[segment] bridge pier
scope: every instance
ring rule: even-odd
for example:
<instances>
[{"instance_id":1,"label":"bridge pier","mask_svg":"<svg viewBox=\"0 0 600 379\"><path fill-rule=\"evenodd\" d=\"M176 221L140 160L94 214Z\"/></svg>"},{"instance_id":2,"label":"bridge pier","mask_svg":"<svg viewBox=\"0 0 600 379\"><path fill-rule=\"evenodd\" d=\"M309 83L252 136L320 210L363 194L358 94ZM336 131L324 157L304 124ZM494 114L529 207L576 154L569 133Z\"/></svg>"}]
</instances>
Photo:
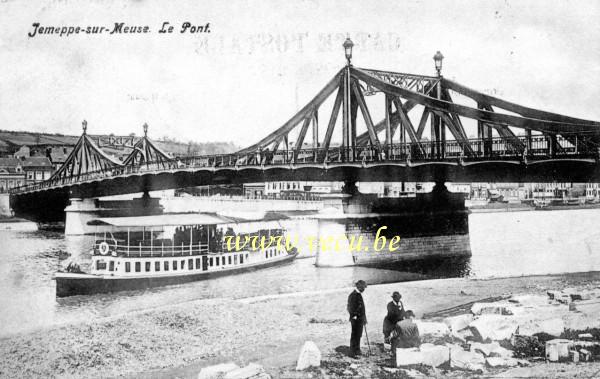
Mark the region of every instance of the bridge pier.
<instances>
[{"instance_id":1,"label":"bridge pier","mask_svg":"<svg viewBox=\"0 0 600 379\"><path fill-rule=\"evenodd\" d=\"M103 217L116 217L139 216L162 214L163 208L160 204L160 198L151 198L147 191L139 198L134 198L130 200L117 200L93 198L86 198L74 197L70 198L70 203L65 209L65 235L75 235L92 234L97 231L101 231L100 227L95 226L91 226L87 224L91 220Z\"/></svg>"},{"instance_id":2,"label":"bridge pier","mask_svg":"<svg viewBox=\"0 0 600 379\"><path fill-rule=\"evenodd\" d=\"M451 275L457 276L468 269L467 262L471 254L468 221L468 211L464 205L464 195L449 192L443 181L438 181L430 193L423 193L411 198L380 198L373 194L363 194L358 191L354 182L346 183L343 190L346 196L342 201L345 218L320 219L319 223L326 223L325 232L337 235L346 235L348 239L363 240L364 246L356 249L356 245L342 240L339 249L321 248L317 251L316 265L320 267L343 266L352 265L373 267L394 268L410 271L411 262L422 262L412 268L420 270L426 267L427 274L435 275L448 272L448 267L453 268ZM391 248L389 243L394 237L399 237ZM329 238L329 235L319 237Z\"/></svg>"},{"instance_id":3,"label":"bridge pier","mask_svg":"<svg viewBox=\"0 0 600 379\"><path fill-rule=\"evenodd\" d=\"M92 198L88 198L84 199L80 198L70 198L70 204L65 209L65 235L77 235L90 234L95 231L95 227L87 225L87 222L99 217L99 210L96 204L96 199Z\"/></svg>"}]
</instances>

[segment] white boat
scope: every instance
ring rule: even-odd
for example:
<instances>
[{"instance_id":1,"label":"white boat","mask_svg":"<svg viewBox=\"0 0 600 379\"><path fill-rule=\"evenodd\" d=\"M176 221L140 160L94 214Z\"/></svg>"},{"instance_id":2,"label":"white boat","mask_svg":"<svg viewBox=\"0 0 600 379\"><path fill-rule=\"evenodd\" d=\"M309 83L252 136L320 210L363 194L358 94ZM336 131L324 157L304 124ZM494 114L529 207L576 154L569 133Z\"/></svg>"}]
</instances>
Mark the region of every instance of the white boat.
<instances>
[{"instance_id":1,"label":"white boat","mask_svg":"<svg viewBox=\"0 0 600 379\"><path fill-rule=\"evenodd\" d=\"M69 265L66 271L55 273L56 295L60 297L146 288L194 281L289 263L296 257L297 253L285 251L284 232L278 221L242 222L213 214L168 214L151 216L102 218L90 221L88 225L96 225L98 229L92 251L90 273L83 273L77 265Z\"/></svg>"}]
</instances>

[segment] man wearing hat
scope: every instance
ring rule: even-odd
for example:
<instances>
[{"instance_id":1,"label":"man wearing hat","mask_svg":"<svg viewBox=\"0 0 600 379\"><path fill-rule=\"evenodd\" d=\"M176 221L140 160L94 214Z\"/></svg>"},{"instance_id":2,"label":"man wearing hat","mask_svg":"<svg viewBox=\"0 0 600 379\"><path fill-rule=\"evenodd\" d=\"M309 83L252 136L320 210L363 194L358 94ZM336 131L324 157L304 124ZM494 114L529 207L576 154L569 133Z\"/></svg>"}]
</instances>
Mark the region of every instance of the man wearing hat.
<instances>
[{"instance_id":1,"label":"man wearing hat","mask_svg":"<svg viewBox=\"0 0 600 379\"><path fill-rule=\"evenodd\" d=\"M361 355L360 346L360 341L362 336L363 328L367 323L364 301L363 302L362 293L366 289L367 285L363 279L356 282L356 288L348 297L347 309L349 314L351 325L350 354L351 357L356 357L357 355Z\"/></svg>"},{"instance_id":2,"label":"man wearing hat","mask_svg":"<svg viewBox=\"0 0 600 379\"><path fill-rule=\"evenodd\" d=\"M392 295L392 300L387 305L387 314L384 319L383 324L383 329L384 339L387 343L388 338L396 323L404 319L404 309L403 305L401 301L401 294L395 290Z\"/></svg>"}]
</instances>

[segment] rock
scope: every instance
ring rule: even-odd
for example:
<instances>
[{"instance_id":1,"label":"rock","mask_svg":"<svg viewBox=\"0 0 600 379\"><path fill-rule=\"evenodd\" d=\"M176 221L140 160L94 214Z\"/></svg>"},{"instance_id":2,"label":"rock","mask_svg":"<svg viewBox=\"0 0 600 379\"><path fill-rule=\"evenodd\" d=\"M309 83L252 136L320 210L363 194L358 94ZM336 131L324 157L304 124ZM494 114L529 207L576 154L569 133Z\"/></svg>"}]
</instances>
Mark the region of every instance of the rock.
<instances>
[{"instance_id":1,"label":"rock","mask_svg":"<svg viewBox=\"0 0 600 379\"><path fill-rule=\"evenodd\" d=\"M569 357L571 361L575 363L579 362L580 358L580 356L579 352L572 350L569 353Z\"/></svg>"},{"instance_id":2,"label":"rock","mask_svg":"<svg viewBox=\"0 0 600 379\"><path fill-rule=\"evenodd\" d=\"M518 326L518 321L509 316L491 315L483 315L472 322L469 326L475 338L481 338L481 342L488 340L508 340L515 332Z\"/></svg>"},{"instance_id":3,"label":"rock","mask_svg":"<svg viewBox=\"0 0 600 379\"><path fill-rule=\"evenodd\" d=\"M452 345L450 347L450 363L451 367L471 371L484 370L485 359L482 354L476 353L478 352L464 351L460 346Z\"/></svg>"},{"instance_id":4,"label":"rock","mask_svg":"<svg viewBox=\"0 0 600 379\"><path fill-rule=\"evenodd\" d=\"M426 322L418 320L414 320L417 325L419 332L420 336L429 335L439 337L445 336L450 334L450 331L445 323L439 322Z\"/></svg>"},{"instance_id":5,"label":"rock","mask_svg":"<svg viewBox=\"0 0 600 379\"><path fill-rule=\"evenodd\" d=\"M519 335L526 335L530 336L539 333L546 333L552 336L558 337L563 333L565 329L565 325L564 321L560 318L556 318L545 320L533 321L519 325Z\"/></svg>"},{"instance_id":6,"label":"rock","mask_svg":"<svg viewBox=\"0 0 600 379\"><path fill-rule=\"evenodd\" d=\"M591 356L592 356L590 351L586 349L580 349L579 352L580 356L580 360L586 362L591 360Z\"/></svg>"},{"instance_id":7,"label":"rock","mask_svg":"<svg viewBox=\"0 0 600 379\"><path fill-rule=\"evenodd\" d=\"M547 296L548 294L549 299L554 300L563 295L561 291L551 290L552 291L547 291Z\"/></svg>"},{"instance_id":8,"label":"rock","mask_svg":"<svg viewBox=\"0 0 600 379\"><path fill-rule=\"evenodd\" d=\"M297 363L296 370L304 370L309 367L320 367L321 359L321 353L315 343L311 341L306 341L303 346L300 353Z\"/></svg>"},{"instance_id":9,"label":"rock","mask_svg":"<svg viewBox=\"0 0 600 379\"><path fill-rule=\"evenodd\" d=\"M263 367L260 365L255 363L251 363L243 368L238 368L228 372L224 377L224 379L245 379L253 377L265 373Z\"/></svg>"},{"instance_id":10,"label":"rock","mask_svg":"<svg viewBox=\"0 0 600 379\"><path fill-rule=\"evenodd\" d=\"M430 344L422 344L420 348L422 355L423 359L422 363L426 365L434 367L438 367L443 364L449 361L450 357L449 352L449 348L445 346L436 345Z\"/></svg>"},{"instance_id":11,"label":"rock","mask_svg":"<svg viewBox=\"0 0 600 379\"><path fill-rule=\"evenodd\" d=\"M513 358L495 357L488 357L487 359L486 357L486 362L487 366L492 367L513 367L518 366L519 362L517 360Z\"/></svg>"},{"instance_id":12,"label":"rock","mask_svg":"<svg viewBox=\"0 0 600 379\"><path fill-rule=\"evenodd\" d=\"M491 314L504 315L513 315L512 311L508 308L508 304L505 302L499 302L495 303L476 303L472 305L471 311L473 315Z\"/></svg>"},{"instance_id":13,"label":"rock","mask_svg":"<svg viewBox=\"0 0 600 379\"><path fill-rule=\"evenodd\" d=\"M470 344L470 351L480 352L486 357L495 357L510 358L514 355L512 351L502 347L500 345L498 342L494 342L487 344L479 343L475 342Z\"/></svg>"},{"instance_id":14,"label":"rock","mask_svg":"<svg viewBox=\"0 0 600 379\"><path fill-rule=\"evenodd\" d=\"M566 319L566 323L565 327L571 330L584 331L588 329L600 328L600 321L597 316L600 312L595 314L574 314L570 317Z\"/></svg>"},{"instance_id":15,"label":"rock","mask_svg":"<svg viewBox=\"0 0 600 379\"><path fill-rule=\"evenodd\" d=\"M470 314L461 315L450 317L444 318L444 322L453 333L457 332L468 327L473 320L473 316Z\"/></svg>"},{"instance_id":16,"label":"rock","mask_svg":"<svg viewBox=\"0 0 600 379\"><path fill-rule=\"evenodd\" d=\"M417 364L422 364L424 359L423 355L418 348L408 348L404 349L399 347L396 351L396 367L400 367L405 366Z\"/></svg>"},{"instance_id":17,"label":"rock","mask_svg":"<svg viewBox=\"0 0 600 379\"><path fill-rule=\"evenodd\" d=\"M565 360L569 359L569 351L572 346L572 342L570 340L562 339L555 339L546 342L545 348L546 352L546 359L552 362L556 362L561 360Z\"/></svg>"},{"instance_id":18,"label":"rock","mask_svg":"<svg viewBox=\"0 0 600 379\"><path fill-rule=\"evenodd\" d=\"M548 298L545 296L524 294L526 295L515 295L511 297L508 301L512 303L516 303L524 306L531 307L535 307L548 304Z\"/></svg>"},{"instance_id":19,"label":"rock","mask_svg":"<svg viewBox=\"0 0 600 379\"><path fill-rule=\"evenodd\" d=\"M239 368L239 366L231 362L225 363L206 367L201 369L198 375L198 379L210 379L222 377L224 374Z\"/></svg>"},{"instance_id":20,"label":"rock","mask_svg":"<svg viewBox=\"0 0 600 379\"><path fill-rule=\"evenodd\" d=\"M456 332L452 331L452 336L464 342L471 341L475 340L474 335L471 329L467 328Z\"/></svg>"}]
</instances>

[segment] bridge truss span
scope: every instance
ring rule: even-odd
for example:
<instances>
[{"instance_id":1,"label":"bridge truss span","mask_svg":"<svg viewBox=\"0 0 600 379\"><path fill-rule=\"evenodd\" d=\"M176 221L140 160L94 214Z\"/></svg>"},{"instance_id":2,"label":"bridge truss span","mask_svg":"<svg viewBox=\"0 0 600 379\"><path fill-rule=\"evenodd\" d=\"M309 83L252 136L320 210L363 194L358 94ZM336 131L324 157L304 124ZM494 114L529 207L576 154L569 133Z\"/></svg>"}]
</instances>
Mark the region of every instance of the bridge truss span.
<instances>
[{"instance_id":1,"label":"bridge truss span","mask_svg":"<svg viewBox=\"0 0 600 379\"><path fill-rule=\"evenodd\" d=\"M556 180L579 181L600 180L599 164L600 123L534 109L484 94L441 76L428 76L359 68L349 64L337 72L309 102L277 129L255 143L235 153L171 158L147 137L147 125L144 126L144 136L135 143L130 154L120 162L105 153L84 132L66 163L48 180L11 190L11 202L32 201L37 194L53 192L68 196L75 192L91 197L199 185L288 180L447 181L541 181Z\"/></svg>"}]
</instances>

